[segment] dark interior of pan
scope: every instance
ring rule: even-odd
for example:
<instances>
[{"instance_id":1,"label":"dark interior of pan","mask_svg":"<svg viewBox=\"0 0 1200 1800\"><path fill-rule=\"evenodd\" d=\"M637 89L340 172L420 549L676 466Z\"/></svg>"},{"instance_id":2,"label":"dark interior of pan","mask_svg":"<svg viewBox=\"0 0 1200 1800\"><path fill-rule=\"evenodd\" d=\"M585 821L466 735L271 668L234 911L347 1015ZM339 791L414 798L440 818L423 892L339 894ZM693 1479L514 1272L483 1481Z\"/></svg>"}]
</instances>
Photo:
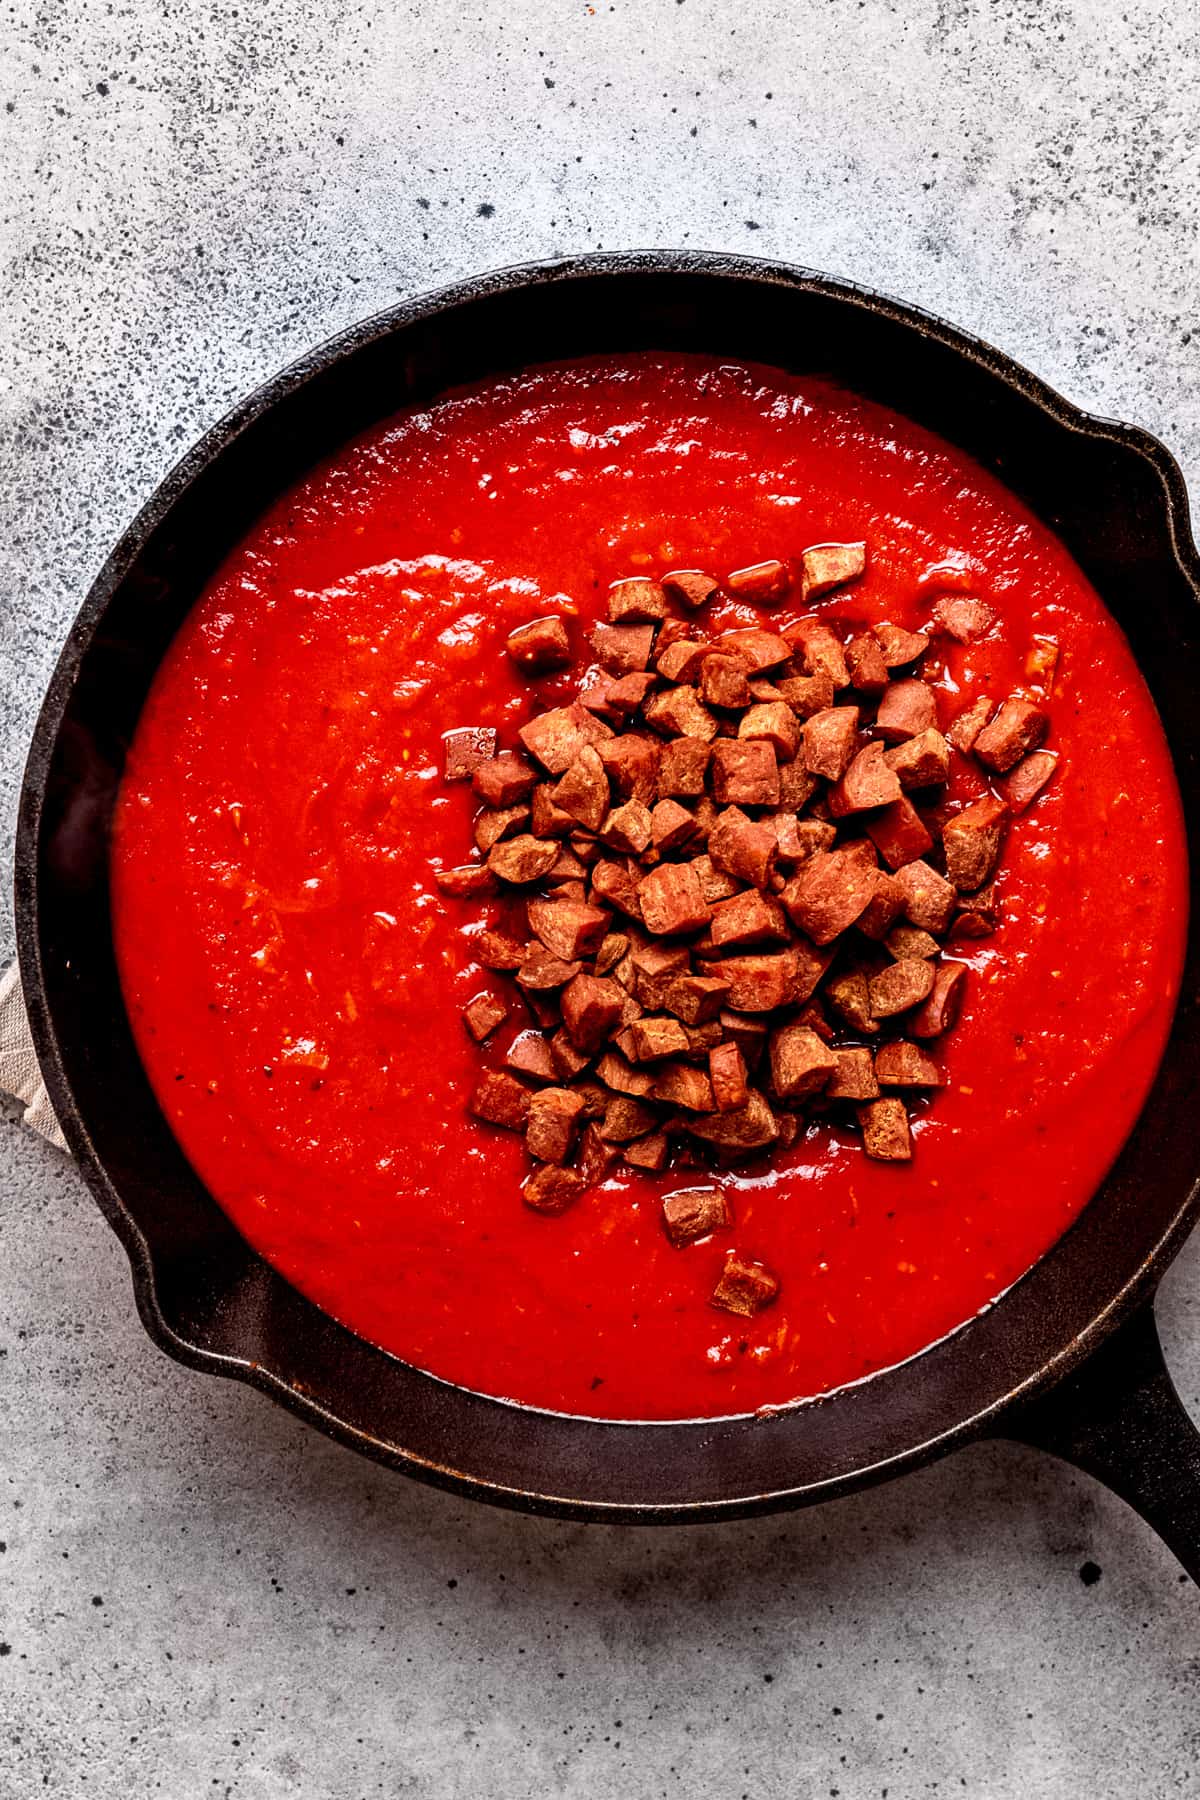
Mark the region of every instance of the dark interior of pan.
<instances>
[{"instance_id":1,"label":"dark interior of pan","mask_svg":"<svg viewBox=\"0 0 1200 1800\"><path fill-rule=\"evenodd\" d=\"M996 1306L913 1361L836 1395L764 1418L636 1426L563 1417L507 1405L444 1384L359 1341L298 1294L249 1249L195 1177L162 1118L136 1055L120 997L110 938L106 857L109 819L124 755L160 656L210 574L258 513L304 470L373 420L456 384L529 362L644 347L696 349L826 374L897 408L961 446L1010 485L1067 544L1129 635L1165 723L1183 789L1194 860L1198 825L1196 695L1200 688L1197 588L1182 480L1166 451L1140 432L1087 419L999 354L910 309L803 272L727 258L651 255L597 258L494 275L399 309L348 333L270 383L210 434L165 484L104 569L72 635L46 701L27 772L18 848L18 930L31 1017L59 1115L98 1200L130 1251L141 1314L155 1339L186 1362L253 1381L313 1422L396 1466L506 1503L606 1517L699 1518L821 1497L905 1468L986 1427L1007 1401L1068 1368L1146 1291L1185 1232L1196 1198L1200 1012L1194 939L1171 1045L1143 1118L1102 1190L1063 1240Z\"/></svg>"}]
</instances>

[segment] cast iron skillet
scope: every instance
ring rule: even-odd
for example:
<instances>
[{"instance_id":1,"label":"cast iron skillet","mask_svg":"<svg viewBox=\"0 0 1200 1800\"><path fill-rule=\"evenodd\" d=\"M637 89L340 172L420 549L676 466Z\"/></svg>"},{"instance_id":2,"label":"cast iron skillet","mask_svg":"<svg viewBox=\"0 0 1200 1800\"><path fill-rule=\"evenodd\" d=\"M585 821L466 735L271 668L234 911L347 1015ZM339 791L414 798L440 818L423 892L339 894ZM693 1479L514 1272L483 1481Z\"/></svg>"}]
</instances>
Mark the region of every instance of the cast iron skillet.
<instances>
[{"instance_id":1,"label":"cast iron skillet","mask_svg":"<svg viewBox=\"0 0 1200 1800\"><path fill-rule=\"evenodd\" d=\"M1195 697L1200 688L1200 571L1180 472L1165 448L1144 432L1084 415L1006 357L917 310L802 270L712 254L647 253L594 257L497 273L404 305L352 329L277 376L217 426L168 478L107 561L71 632L37 724L22 795L15 871L19 952L30 1017L48 1088L69 1142L102 1209L128 1249L142 1321L158 1345L188 1365L246 1380L352 1447L431 1482L524 1510L622 1522L708 1520L821 1500L905 1471L985 1433L1038 1443L1101 1477L1142 1512L1200 1580L1200 1444L1164 1369L1150 1306L1155 1287L1200 1206L1197 1077L1200 1061L1200 969L1194 936L1173 1035L1144 1113L1107 1181L1063 1239L991 1309L911 1361L823 1399L767 1416L680 1423L609 1423L506 1405L434 1379L371 1347L318 1311L249 1248L194 1175L160 1113L140 1064L122 1004L111 941L106 863L108 827L124 755L159 658L210 574L263 508L313 463L377 418L457 384L533 361L644 347L706 350L834 376L944 435L998 474L1064 540L1129 635L1167 728L1183 793L1194 865L1200 828Z\"/></svg>"}]
</instances>

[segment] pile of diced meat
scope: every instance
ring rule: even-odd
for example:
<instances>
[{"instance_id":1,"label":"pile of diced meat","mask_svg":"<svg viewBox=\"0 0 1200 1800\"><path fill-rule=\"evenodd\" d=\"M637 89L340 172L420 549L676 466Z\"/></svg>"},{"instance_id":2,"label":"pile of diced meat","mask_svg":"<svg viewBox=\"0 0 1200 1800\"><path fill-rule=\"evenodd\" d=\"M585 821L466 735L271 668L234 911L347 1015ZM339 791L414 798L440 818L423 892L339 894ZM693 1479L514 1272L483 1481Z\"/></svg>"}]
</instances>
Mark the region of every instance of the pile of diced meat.
<instances>
[{"instance_id":1,"label":"pile of diced meat","mask_svg":"<svg viewBox=\"0 0 1200 1800\"><path fill-rule=\"evenodd\" d=\"M863 572L863 545L818 545L791 564L771 561L718 580L697 570L615 583L573 700L532 713L513 749L497 749L496 732L473 727L447 734L446 779L471 780L481 805L474 829L479 860L437 874L444 895L507 899L469 940L476 961L503 977L465 1007L465 1026L480 1047L513 1016L527 1019L500 1066L487 1066L468 1105L476 1118L524 1135L532 1165L523 1198L534 1210L557 1214L621 1163L646 1171L705 1168L790 1147L815 1114L856 1120L867 1156L888 1162L911 1159L910 1110L943 1082L931 1048L959 1017L968 971L943 948L993 932L999 919L993 881L1010 816L1028 805L1053 773L1046 712L1028 695L967 700L946 730L922 664L937 634L969 642L995 628L992 610L973 596L946 595L932 605L928 632L883 624L847 632L811 613L777 632L763 625L706 636L696 615L721 590L762 606L811 602ZM663 1224L673 1243L685 1244L731 1224L727 1193L716 1184L686 1187L663 1198ZM512 632L507 651L528 676L556 675L574 663L567 620L552 616ZM731 1256L712 1299L732 1312L752 1313L775 1296L776 1278L757 1261ZM991 784L981 797L951 813L943 801L954 752L973 757Z\"/></svg>"}]
</instances>

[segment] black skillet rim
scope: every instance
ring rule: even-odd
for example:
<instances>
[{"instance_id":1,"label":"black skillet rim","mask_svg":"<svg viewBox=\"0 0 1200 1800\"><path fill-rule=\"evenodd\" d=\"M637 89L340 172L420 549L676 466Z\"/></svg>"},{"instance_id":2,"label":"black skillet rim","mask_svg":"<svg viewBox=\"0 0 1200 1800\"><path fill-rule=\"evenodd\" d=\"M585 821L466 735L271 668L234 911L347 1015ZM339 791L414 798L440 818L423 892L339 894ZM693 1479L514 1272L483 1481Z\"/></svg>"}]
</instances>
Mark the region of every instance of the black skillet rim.
<instances>
[{"instance_id":1,"label":"black skillet rim","mask_svg":"<svg viewBox=\"0 0 1200 1800\"><path fill-rule=\"evenodd\" d=\"M415 298L343 331L268 380L215 425L167 476L108 557L70 631L35 728L21 794L15 883L18 947L31 1027L51 1098L89 1187L128 1251L139 1312L150 1335L167 1353L194 1368L247 1381L330 1435L377 1460L432 1483L522 1510L614 1522L682 1522L744 1515L822 1500L913 1469L994 1427L1014 1401L1027 1400L1077 1366L1152 1289L1200 1210L1200 1179L1192 1184L1136 1267L1105 1288L1104 1299L1064 1340L1057 1330L1049 1354L1031 1355L1007 1335L992 1346L1002 1351L988 1397L886 1455L801 1484L760 1487L704 1499L600 1498L489 1479L486 1473L416 1453L352 1423L249 1352L232 1354L180 1336L159 1304L156 1268L146 1240L97 1154L64 1067L42 965L38 911L42 806L58 733L80 665L109 603L154 532L196 477L252 424L286 397L368 344L486 296L607 276L702 276L816 293L915 331L1001 381L1066 431L1133 453L1150 466L1162 487L1161 550L1200 600L1200 561L1190 531L1187 495L1181 472L1166 446L1140 428L1086 414L999 350L919 309L803 268L717 253L647 251L599 254L498 270ZM908 1362L848 1389L756 1419L630 1423L568 1418L478 1396L386 1358L387 1363L439 1391L434 1407L470 1402L463 1419L468 1437L492 1411L537 1433L558 1424L596 1444L632 1432L701 1445L724 1425L742 1432L778 1431L827 1409L854 1407L892 1382L917 1379L994 1334L995 1321L1030 1309L1030 1299L1088 1230L1093 1202L1043 1258L990 1309ZM1035 1338L1046 1338L1046 1308L1034 1304ZM336 1326L350 1346L380 1359L384 1355ZM288 1285L270 1270L269 1281Z\"/></svg>"}]
</instances>

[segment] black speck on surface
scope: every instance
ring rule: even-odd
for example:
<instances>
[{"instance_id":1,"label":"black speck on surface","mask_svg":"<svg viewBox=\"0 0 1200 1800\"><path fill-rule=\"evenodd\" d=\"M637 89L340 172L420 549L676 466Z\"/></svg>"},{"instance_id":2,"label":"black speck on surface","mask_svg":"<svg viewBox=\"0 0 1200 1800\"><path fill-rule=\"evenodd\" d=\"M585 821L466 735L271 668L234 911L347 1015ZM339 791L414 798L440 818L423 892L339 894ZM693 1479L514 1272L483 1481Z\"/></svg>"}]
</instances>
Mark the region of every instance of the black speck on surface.
<instances>
[{"instance_id":1,"label":"black speck on surface","mask_svg":"<svg viewBox=\"0 0 1200 1800\"><path fill-rule=\"evenodd\" d=\"M6 1642L0 1642L0 1657L11 1655L11 1645Z\"/></svg>"},{"instance_id":2,"label":"black speck on surface","mask_svg":"<svg viewBox=\"0 0 1200 1800\"><path fill-rule=\"evenodd\" d=\"M93 1595L91 1601L93 1607L98 1608L103 1606L103 1597L100 1595Z\"/></svg>"},{"instance_id":3,"label":"black speck on surface","mask_svg":"<svg viewBox=\"0 0 1200 1800\"><path fill-rule=\"evenodd\" d=\"M452 1590L457 1588L458 1584L457 1578L449 1578L446 1584L448 1589Z\"/></svg>"},{"instance_id":4,"label":"black speck on surface","mask_svg":"<svg viewBox=\"0 0 1200 1800\"><path fill-rule=\"evenodd\" d=\"M761 229L760 223L751 219L744 220L744 222L747 229L753 231Z\"/></svg>"},{"instance_id":5,"label":"black speck on surface","mask_svg":"<svg viewBox=\"0 0 1200 1800\"><path fill-rule=\"evenodd\" d=\"M548 76L543 78L545 87L548 89L553 89L556 84L554 80Z\"/></svg>"},{"instance_id":6,"label":"black speck on surface","mask_svg":"<svg viewBox=\"0 0 1200 1800\"><path fill-rule=\"evenodd\" d=\"M1088 1560L1081 1565L1078 1572L1081 1582L1088 1587L1095 1585L1102 1577L1102 1568L1093 1561Z\"/></svg>"},{"instance_id":7,"label":"black speck on surface","mask_svg":"<svg viewBox=\"0 0 1200 1800\"><path fill-rule=\"evenodd\" d=\"M477 208L477 217L490 218L495 214L495 206L487 202L482 202Z\"/></svg>"},{"instance_id":8,"label":"black speck on surface","mask_svg":"<svg viewBox=\"0 0 1200 1800\"><path fill-rule=\"evenodd\" d=\"M102 97L107 97L110 91L108 83L104 81L98 81L95 85L95 91Z\"/></svg>"}]
</instances>

